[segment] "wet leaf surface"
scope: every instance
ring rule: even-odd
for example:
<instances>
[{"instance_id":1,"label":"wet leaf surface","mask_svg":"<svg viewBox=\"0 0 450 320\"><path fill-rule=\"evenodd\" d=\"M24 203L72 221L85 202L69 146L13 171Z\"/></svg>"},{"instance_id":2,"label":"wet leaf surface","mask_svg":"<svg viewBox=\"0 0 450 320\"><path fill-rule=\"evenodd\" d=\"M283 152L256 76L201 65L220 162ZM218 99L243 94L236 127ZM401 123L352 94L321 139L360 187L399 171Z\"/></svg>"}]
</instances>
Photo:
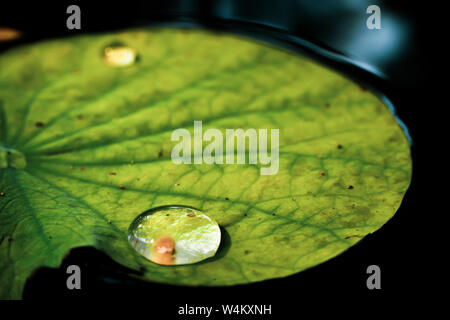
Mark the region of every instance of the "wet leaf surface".
<instances>
[{"instance_id":1,"label":"wet leaf surface","mask_svg":"<svg viewBox=\"0 0 450 320\"><path fill-rule=\"evenodd\" d=\"M387 107L375 96L339 75L300 56L234 36L197 31L164 30L141 30L94 36L84 36L45 42L8 51L0 56L0 233L0 297L20 298L26 278L39 266L57 267L68 249L89 245L98 248L126 267L144 271L143 279L181 285L233 285L290 275L328 260L352 246L366 235L378 229L394 215L410 183L411 161L407 139ZM152 208L166 205L186 205L205 211L230 235L230 246L223 256L197 264L176 266L161 266L147 260L133 249L127 239L128 228L137 215ZM169 156L174 143L169 139L174 128L188 128L192 133L194 120L203 120L204 131L208 128L276 128L280 130L280 168L276 175L261 176L260 165L174 165ZM123 43L136 51L140 58L127 67L117 68L105 63L102 51L112 43Z\"/></svg>"}]
</instances>

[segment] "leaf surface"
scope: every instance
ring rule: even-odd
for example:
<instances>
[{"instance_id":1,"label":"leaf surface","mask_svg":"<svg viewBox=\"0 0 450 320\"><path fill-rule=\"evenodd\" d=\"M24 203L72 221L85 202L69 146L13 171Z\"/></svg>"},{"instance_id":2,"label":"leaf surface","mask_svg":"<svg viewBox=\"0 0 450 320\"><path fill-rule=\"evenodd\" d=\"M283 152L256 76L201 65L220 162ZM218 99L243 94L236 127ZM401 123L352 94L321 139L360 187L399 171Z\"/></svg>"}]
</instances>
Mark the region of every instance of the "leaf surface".
<instances>
[{"instance_id":1,"label":"leaf surface","mask_svg":"<svg viewBox=\"0 0 450 320\"><path fill-rule=\"evenodd\" d=\"M183 285L226 285L241 284L289 275L324 262L349 248L366 235L378 229L394 215L410 183L411 161L407 139L390 111L376 96L336 73L298 55L238 37L195 30L155 29L76 37L43 42L14 49L0 55L0 208L0 298L20 298L25 281L32 271L41 266L58 267L67 250L81 246L94 246L129 268L144 271L141 279ZM134 218L144 211L162 205L185 205L205 211L228 233L230 240L226 253L219 257L193 265L163 266L152 263L136 252L127 241L127 230ZM260 175L261 164L221 165L176 165L170 160L171 151L176 142L171 141L171 133L178 128L187 128L192 134L194 120L203 120L203 132L209 128L280 129L279 172L275 175ZM119 41L135 49L139 56L136 63L126 68L114 68L102 59L103 47Z\"/></svg>"}]
</instances>

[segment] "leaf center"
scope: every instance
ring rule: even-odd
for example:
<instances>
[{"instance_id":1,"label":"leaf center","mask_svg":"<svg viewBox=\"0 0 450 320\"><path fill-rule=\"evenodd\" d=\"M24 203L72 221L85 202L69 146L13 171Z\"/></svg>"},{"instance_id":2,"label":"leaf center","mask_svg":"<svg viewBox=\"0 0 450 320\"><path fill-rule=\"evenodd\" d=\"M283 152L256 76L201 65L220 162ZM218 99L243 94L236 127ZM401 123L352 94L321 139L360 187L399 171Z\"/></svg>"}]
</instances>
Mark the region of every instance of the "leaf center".
<instances>
[{"instance_id":1,"label":"leaf center","mask_svg":"<svg viewBox=\"0 0 450 320\"><path fill-rule=\"evenodd\" d=\"M24 169L26 166L26 161L25 157L23 153L17 150L9 148L1 147L0 145L0 169L4 169L9 167L19 169Z\"/></svg>"}]
</instances>

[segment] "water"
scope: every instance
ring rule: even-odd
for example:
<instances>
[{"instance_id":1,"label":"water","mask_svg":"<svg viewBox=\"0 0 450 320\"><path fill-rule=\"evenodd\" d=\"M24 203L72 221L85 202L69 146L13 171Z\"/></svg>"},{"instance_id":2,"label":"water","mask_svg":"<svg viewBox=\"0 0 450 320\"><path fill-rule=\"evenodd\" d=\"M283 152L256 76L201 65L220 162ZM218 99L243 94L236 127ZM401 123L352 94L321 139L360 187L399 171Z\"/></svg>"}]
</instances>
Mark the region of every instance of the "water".
<instances>
[{"instance_id":1,"label":"water","mask_svg":"<svg viewBox=\"0 0 450 320\"><path fill-rule=\"evenodd\" d=\"M181 206L165 206L151 209L138 216L130 225L128 237L130 243L135 250L148 259L158 264L165 265L169 265L192 264L206 259L215 255L220 244L221 238L221 232L217 223L204 212L193 208Z\"/></svg>"},{"instance_id":2,"label":"water","mask_svg":"<svg viewBox=\"0 0 450 320\"><path fill-rule=\"evenodd\" d=\"M103 55L104 61L109 65L116 67L126 67L132 65L137 61L138 55L135 49L124 44L119 42L114 42L104 48Z\"/></svg>"}]
</instances>

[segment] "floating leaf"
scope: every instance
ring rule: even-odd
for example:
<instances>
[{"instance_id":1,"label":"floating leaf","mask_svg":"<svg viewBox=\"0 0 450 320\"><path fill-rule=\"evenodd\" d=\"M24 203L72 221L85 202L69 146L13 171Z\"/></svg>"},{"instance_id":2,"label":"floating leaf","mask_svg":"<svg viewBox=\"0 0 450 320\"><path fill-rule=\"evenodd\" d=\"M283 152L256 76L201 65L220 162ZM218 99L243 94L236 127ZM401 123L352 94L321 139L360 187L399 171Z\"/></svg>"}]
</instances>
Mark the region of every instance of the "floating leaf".
<instances>
[{"instance_id":1,"label":"floating leaf","mask_svg":"<svg viewBox=\"0 0 450 320\"><path fill-rule=\"evenodd\" d=\"M411 161L407 139L388 108L376 97L340 75L300 56L240 37L195 30L158 29L73 37L43 42L13 49L0 55L0 216L0 297L20 298L26 280L33 270L41 266L58 267L67 250L81 246L94 246L129 268L144 270L143 279L181 285L226 285L241 284L289 275L324 262L349 248L366 235L378 229L394 215L410 183ZM153 263L135 251L127 240L128 228L137 215L152 208L176 204L201 209L217 222L229 236L229 247L224 254L198 264L171 266L163 266ZM260 175L261 164L220 165L216 164L174 164L169 156L176 142L171 141L171 133L178 128L187 128L192 134L194 120L203 120L203 128L279 129L279 172L274 175ZM139 62L124 68L114 68L105 63L101 53L110 43L122 43L139 53Z\"/></svg>"}]
</instances>

